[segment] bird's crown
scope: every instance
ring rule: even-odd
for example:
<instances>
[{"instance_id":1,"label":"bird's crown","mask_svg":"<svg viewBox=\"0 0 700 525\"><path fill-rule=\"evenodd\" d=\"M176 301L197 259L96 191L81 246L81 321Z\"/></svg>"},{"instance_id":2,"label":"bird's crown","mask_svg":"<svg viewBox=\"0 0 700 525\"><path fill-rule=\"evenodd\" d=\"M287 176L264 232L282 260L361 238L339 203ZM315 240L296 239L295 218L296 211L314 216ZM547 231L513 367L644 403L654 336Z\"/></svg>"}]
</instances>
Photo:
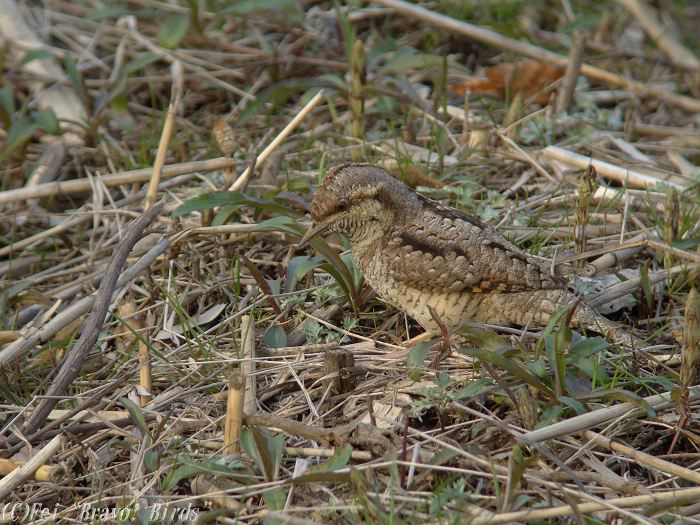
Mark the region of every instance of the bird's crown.
<instances>
[{"instance_id":1,"label":"bird's crown","mask_svg":"<svg viewBox=\"0 0 700 525\"><path fill-rule=\"evenodd\" d=\"M369 164L343 164L329 170L326 176L317 190L312 202L312 219L316 222L322 221L335 214L344 213L370 199L378 200L383 206L393 207L394 203L407 198L412 192L403 184L390 175L387 171L377 166Z\"/></svg>"}]
</instances>

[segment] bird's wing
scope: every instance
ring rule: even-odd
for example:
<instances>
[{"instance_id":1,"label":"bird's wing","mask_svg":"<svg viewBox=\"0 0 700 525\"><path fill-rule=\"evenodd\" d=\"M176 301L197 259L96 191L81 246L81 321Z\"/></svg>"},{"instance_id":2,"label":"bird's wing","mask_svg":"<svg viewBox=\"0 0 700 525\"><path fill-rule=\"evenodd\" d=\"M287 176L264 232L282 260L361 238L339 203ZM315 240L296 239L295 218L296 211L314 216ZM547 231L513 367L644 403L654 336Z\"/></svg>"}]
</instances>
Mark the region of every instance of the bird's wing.
<instances>
[{"instance_id":1,"label":"bird's wing","mask_svg":"<svg viewBox=\"0 0 700 525\"><path fill-rule=\"evenodd\" d=\"M387 254L392 278L418 289L479 293L509 293L561 288L566 287L566 280L553 275L538 261L513 245L489 226L466 214L421 197L423 208L421 217L417 217L390 232Z\"/></svg>"}]
</instances>

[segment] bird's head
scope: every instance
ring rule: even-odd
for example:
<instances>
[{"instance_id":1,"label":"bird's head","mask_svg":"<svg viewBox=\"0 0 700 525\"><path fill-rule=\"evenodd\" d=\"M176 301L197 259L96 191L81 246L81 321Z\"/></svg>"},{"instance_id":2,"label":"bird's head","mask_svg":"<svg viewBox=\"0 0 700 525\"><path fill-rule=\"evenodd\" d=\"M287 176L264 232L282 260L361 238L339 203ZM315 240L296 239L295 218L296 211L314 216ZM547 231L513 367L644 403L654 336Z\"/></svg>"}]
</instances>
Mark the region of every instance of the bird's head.
<instances>
[{"instance_id":1,"label":"bird's head","mask_svg":"<svg viewBox=\"0 0 700 525\"><path fill-rule=\"evenodd\" d=\"M312 203L312 215L313 223L300 242L300 247L317 234L331 232L340 232L345 234L352 243L370 241L386 232L392 226L395 216L402 211L395 203L410 201L411 190L380 167L368 164L343 164L328 171L327 175L315 193Z\"/></svg>"}]
</instances>

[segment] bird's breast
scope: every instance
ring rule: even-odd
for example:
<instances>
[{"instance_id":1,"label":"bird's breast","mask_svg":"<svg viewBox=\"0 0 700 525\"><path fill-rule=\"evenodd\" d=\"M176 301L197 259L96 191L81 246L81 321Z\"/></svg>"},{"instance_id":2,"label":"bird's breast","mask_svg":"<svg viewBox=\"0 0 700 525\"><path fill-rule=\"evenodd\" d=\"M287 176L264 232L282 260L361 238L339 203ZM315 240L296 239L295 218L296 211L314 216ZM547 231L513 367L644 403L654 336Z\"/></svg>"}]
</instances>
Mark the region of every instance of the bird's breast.
<instances>
[{"instance_id":1,"label":"bird's breast","mask_svg":"<svg viewBox=\"0 0 700 525\"><path fill-rule=\"evenodd\" d=\"M451 329L457 328L468 321L489 317L494 323L493 312L482 312L482 302L486 295L460 292L437 292L433 289L421 289L393 279L391 275L389 262L383 250L370 250L366 252L361 250L357 253L353 250L355 262L367 282L382 299L403 311L416 320L426 331L436 334L440 333L440 328L433 318L428 307L432 307L442 323Z\"/></svg>"}]
</instances>

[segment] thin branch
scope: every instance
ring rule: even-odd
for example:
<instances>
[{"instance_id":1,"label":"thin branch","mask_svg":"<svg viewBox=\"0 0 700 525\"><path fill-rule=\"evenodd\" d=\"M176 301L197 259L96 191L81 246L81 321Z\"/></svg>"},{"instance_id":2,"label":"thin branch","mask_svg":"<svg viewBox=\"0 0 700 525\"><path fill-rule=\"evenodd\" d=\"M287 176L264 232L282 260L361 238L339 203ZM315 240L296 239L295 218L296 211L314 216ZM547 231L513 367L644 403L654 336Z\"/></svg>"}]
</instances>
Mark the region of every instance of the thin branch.
<instances>
[{"instance_id":1,"label":"thin branch","mask_svg":"<svg viewBox=\"0 0 700 525\"><path fill-rule=\"evenodd\" d=\"M98 290L92 312L84 326L80 337L73 350L65 360L62 367L46 394L46 398L42 399L21 430L26 434L32 434L43 424L47 416L58 402L58 396L62 395L77 376L87 354L95 343L105 319L122 268L135 243L142 237L144 229L162 212L165 204L161 203L150 208L131 224L120 244L116 247L108 268Z\"/></svg>"}]
</instances>

